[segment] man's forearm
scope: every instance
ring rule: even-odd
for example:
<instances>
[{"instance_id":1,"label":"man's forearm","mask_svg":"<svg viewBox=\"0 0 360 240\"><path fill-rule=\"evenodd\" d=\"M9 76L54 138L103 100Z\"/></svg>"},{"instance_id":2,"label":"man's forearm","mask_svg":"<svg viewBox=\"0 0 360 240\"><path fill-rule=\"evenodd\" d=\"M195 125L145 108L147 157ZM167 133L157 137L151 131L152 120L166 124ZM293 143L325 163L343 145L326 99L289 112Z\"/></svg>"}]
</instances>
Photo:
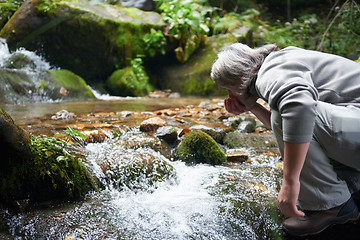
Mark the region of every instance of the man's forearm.
<instances>
[{"instance_id":1,"label":"man's forearm","mask_svg":"<svg viewBox=\"0 0 360 240\"><path fill-rule=\"evenodd\" d=\"M298 181L300 176L301 171L304 164L306 155L309 147L309 143L302 143L286 142L285 140L284 145L284 167L283 171L284 177L284 181Z\"/></svg>"},{"instance_id":2,"label":"man's forearm","mask_svg":"<svg viewBox=\"0 0 360 240\"><path fill-rule=\"evenodd\" d=\"M256 103L250 110L267 128L271 129L271 119L270 121L271 112L267 109L258 103Z\"/></svg>"}]
</instances>

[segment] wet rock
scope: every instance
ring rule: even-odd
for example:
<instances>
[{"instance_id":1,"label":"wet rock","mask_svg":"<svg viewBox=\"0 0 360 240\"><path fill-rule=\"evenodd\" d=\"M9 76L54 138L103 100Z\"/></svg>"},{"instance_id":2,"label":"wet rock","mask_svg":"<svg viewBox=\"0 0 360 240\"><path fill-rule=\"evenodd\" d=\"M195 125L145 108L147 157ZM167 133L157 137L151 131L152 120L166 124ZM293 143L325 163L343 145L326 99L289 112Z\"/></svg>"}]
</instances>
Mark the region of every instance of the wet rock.
<instances>
[{"instance_id":1,"label":"wet rock","mask_svg":"<svg viewBox=\"0 0 360 240\"><path fill-rule=\"evenodd\" d=\"M167 98L170 94L170 92L167 92L159 90L155 90L155 91L149 93L148 96L148 97L153 98Z\"/></svg>"},{"instance_id":2,"label":"wet rock","mask_svg":"<svg viewBox=\"0 0 360 240\"><path fill-rule=\"evenodd\" d=\"M66 110L61 110L56 113L56 114L51 117L51 119L56 120L62 119L65 120L71 120L75 118L75 114L71 112L69 112Z\"/></svg>"},{"instance_id":3,"label":"wet rock","mask_svg":"<svg viewBox=\"0 0 360 240\"><path fill-rule=\"evenodd\" d=\"M228 162L237 163L242 163L248 160L249 158L249 156L244 152L230 152L232 153L227 153L226 156Z\"/></svg>"},{"instance_id":4,"label":"wet rock","mask_svg":"<svg viewBox=\"0 0 360 240\"><path fill-rule=\"evenodd\" d=\"M14 53L6 60L3 67L13 69L20 69L24 68L35 69L36 67L36 65L32 59L22 53Z\"/></svg>"},{"instance_id":5,"label":"wet rock","mask_svg":"<svg viewBox=\"0 0 360 240\"><path fill-rule=\"evenodd\" d=\"M153 135L163 140L169 144L172 145L176 143L178 139L177 129L171 126L165 126L157 129L156 133Z\"/></svg>"},{"instance_id":6,"label":"wet rock","mask_svg":"<svg viewBox=\"0 0 360 240\"><path fill-rule=\"evenodd\" d=\"M175 173L174 169L168 161L161 155L153 151L140 148L141 149L121 149L121 151L116 151L116 156L112 156L103 162L101 167L105 175L105 179L119 189L129 189L134 191L147 190L150 188L156 187L156 184L175 178Z\"/></svg>"},{"instance_id":7,"label":"wet rock","mask_svg":"<svg viewBox=\"0 0 360 240\"><path fill-rule=\"evenodd\" d=\"M128 132L117 133L118 138L116 142L115 141L116 145L121 146L127 149L137 149L141 148L150 149L155 151L158 152L164 156L169 159L171 158L171 148L166 142L162 141L157 137L150 135L146 133L130 131L126 131Z\"/></svg>"},{"instance_id":8,"label":"wet rock","mask_svg":"<svg viewBox=\"0 0 360 240\"><path fill-rule=\"evenodd\" d=\"M133 116L133 112L129 111L120 111L122 112L117 112L116 115L118 115L123 118L133 117L131 116Z\"/></svg>"},{"instance_id":9,"label":"wet rock","mask_svg":"<svg viewBox=\"0 0 360 240\"><path fill-rule=\"evenodd\" d=\"M192 130L200 130L204 132L210 136L218 143L223 144L223 140L226 135L229 131L232 131L229 129L215 129L208 127L204 125L193 125L193 126L189 128Z\"/></svg>"},{"instance_id":10,"label":"wet rock","mask_svg":"<svg viewBox=\"0 0 360 240\"><path fill-rule=\"evenodd\" d=\"M84 131L83 133L85 134L86 138L85 142L88 143L99 143L103 142L107 139L107 135L102 131L98 130L94 130L92 131Z\"/></svg>"},{"instance_id":11,"label":"wet rock","mask_svg":"<svg viewBox=\"0 0 360 240\"><path fill-rule=\"evenodd\" d=\"M225 154L213 139L207 134L199 130L193 130L188 133L184 135L183 139L180 144L176 150L176 159L183 161L187 163L207 163L213 165L217 165L226 162L226 158Z\"/></svg>"},{"instance_id":12,"label":"wet rock","mask_svg":"<svg viewBox=\"0 0 360 240\"><path fill-rule=\"evenodd\" d=\"M121 0L121 4L126 7L133 7L146 11L150 11L154 10L154 4L153 0Z\"/></svg>"},{"instance_id":13,"label":"wet rock","mask_svg":"<svg viewBox=\"0 0 360 240\"><path fill-rule=\"evenodd\" d=\"M158 84L161 89L170 89L175 92L179 92L182 96L187 95L195 95L199 96L214 95L224 95L225 91L217 86L210 76L211 67L213 63L213 59L215 59L218 52L220 52L222 48L237 41L233 35L227 34L229 35L220 35L209 37L209 41L204 47L197 50L186 63L180 65L178 64L174 64L165 59L166 62L152 62L153 66L149 66L150 71L154 71L155 76L161 76L157 84ZM163 66L160 68L155 66Z\"/></svg>"},{"instance_id":14,"label":"wet rock","mask_svg":"<svg viewBox=\"0 0 360 240\"><path fill-rule=\"evenodd\" d=\"M255 131L255 126L253 122L251 121L243 121L238 125L237 130L243 133L251 133Z\"/></svg>"},{"instance_id":15,"label":"wet rock","mask_svg":"<svg viewBox=\"0 0 360 240\"><path fill-rule=\"evenodd\" d=\"M242 148L242 147L255 148L276 148L277 146L276 140L274 136L269 134L265 135L260 135L253 133L249 134L247 133L233 132L229 132L231 133L227 133L223 140L225 146L226 146L231 149Z\"/></svg>"},{"instance_id":16,"label":"wet rock","mask_svg":"<svg viewBox=\"0 0 360 240\"><path fill-rule=\"evenodd\" d=\"M140 130L144 132L152 132L156 131L159 127L162 127L167 125L166 121L159 117L154 117L143 121L140 125Z\"/></svg>"}]
</instances>

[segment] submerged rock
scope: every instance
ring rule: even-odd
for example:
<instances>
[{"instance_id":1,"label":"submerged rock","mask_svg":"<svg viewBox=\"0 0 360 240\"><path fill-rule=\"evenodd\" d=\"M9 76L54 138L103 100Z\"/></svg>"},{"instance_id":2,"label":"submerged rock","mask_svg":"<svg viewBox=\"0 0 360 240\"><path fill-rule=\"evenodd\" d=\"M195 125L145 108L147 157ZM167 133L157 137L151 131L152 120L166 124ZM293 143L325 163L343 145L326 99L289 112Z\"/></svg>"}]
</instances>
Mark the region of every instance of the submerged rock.
<instances>
[{"instance_id":1,"label":"submerged rock","mask_svg":"<svg viewBox=\"0 0 360 240\"><path fill-rule=\"evenodd\" d=\"M94 180L82 163L57 146L49 142L30 135L23 129L17 125L7 113L0 109L0 144L2 148L0 162L2 167L0 169L0 202L7 202L16 199L30 199L34 201L57 199L70 199L82 197L90 190L97 188Z\"/></svg>"},{"instance_id":2,"label":"submerged rock","mask_svg":"<svg viewBox=\"0 0 360 240\"><path fill-rule=\"evenodd\" d=\"M176 175L174 169L163 156L151 150L137 149L124 149L120 152L118 152L117 156L106 160L101 166L102 169L105 175L105 179L119 189L129 189L134 191L143 190L147 190L162 182L173 179Z\"/></svg>"},{"instance_id":3,"label":"submerged rock","mask_svg":"<svg viewBox=\"0 0 360 240\"><path fill-rule=\"evenodd\" d=\"M226 158L225 154L217 144L214 139L213 139L207 134L199 130L193 130L186 134L185 134L182 141L176 150L176 159L183 161L187 163L207 163L213 165L217 165L226 162Z\"/></svg>"}]
</instances>

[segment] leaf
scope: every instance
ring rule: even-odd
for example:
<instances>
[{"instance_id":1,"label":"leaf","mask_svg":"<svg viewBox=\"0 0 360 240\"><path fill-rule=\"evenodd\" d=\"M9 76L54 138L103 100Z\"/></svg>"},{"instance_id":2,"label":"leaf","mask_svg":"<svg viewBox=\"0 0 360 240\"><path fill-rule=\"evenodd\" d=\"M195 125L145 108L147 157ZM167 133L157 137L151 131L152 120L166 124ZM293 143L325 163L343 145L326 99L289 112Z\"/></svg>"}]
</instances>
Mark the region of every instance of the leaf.
<instances>
[{"instance_id":1,"label":"leaf","mask_svg":"<svg viewBox=\"0 0 360 240\"><path fill-rule=\"evenodd\" d=\"M45 151L45 155L48 157L52 156L53 154L53 152L49 151Z\"/></svg>"},{"instance_id":2,"label":"leaf","mask_svg":"<svg viewBox=\"0 0 360 240\"><path fill-rule=\"evenodd\" d=\"M66 160L65 156L58 156L56 160L59 162L61 161L65 161Z\"/></svg>"}]
</instances>

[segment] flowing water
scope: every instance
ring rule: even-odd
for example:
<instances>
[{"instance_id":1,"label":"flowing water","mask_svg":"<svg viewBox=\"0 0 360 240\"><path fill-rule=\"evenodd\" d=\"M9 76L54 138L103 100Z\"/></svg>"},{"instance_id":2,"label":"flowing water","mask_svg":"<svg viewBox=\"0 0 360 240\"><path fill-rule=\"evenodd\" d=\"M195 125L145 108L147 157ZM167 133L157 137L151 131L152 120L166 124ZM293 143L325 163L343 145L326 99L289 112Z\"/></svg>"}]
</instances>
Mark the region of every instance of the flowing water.
<instances>
[{"instance_id":1,"label":"flowing water","mask_svg":"<svg viewBox=\"0 0 360 240\"><path fill-rule=\"evenodd\" d=\"M110 185L100 192L89 194L85 201L74 203L51 204L46 206L39 206L27 212L13 215L7 212L5 215L10 226L10 232L14 239L282 239L279 215L274 204L279 183L280 169L276 167L279 158L256 155L249 150L250 157L258 159L252 163L246 163L232 167L203 165L188 166L181 162L173 162L166 160L174 167L176 175L174 178L142 191L135 192L129 189L118 189ZM103 143L88 144L85 149L86 163L93 172L101 178L102 172L99 165L109 156L113 158L124 156L122 146L114 147L113 140L110 139ZM140 148L133 152L133 158L139 157L139 153L149 153L150 149Z\"/></svg>"},{"instance_id":2,"label":"flowing water","mask_svg":"<svg viewBox=\"0 0 360 240\"><path fill-rule=\"evenodd\" d=\"M108 139L101 143L92 143L78 147L85 165L100 179L105 187L99 192L89 193L85 200L76 202L49 202L36 204L26 211L19 213L6 209L0 209L0 214L9 228L5 231L0 227L0 239L161 239L224 239L283 239L280 223L280 216L275 203L281 177L281 172L279 156L268 154L263 149L247 148L235 150L246 152L250 160L241 164L232 164L221 166L213 166L201 164L192 166L167 158L150 148L145 146L134 149L125 148L132 136L139 140L145 136L137 130L127 131L115 124L108 132ZM4 104L0 106L25 128L34 134L39 135L57 128L58 123L63 125L76 124L79 128L79 121L97 123L102 119L104 124L121 118L115 113L121 111L153 111L162 109L179 108L191 105L197 106L203 99L187 98L173 99L121 98L102 95L94 92L99 100L79 102L38 102L19 105ZM102 166L109 163L109 158L113 161L126 158L135 160L148 155L166 162L174 168L174 175L167 180L154 185L148 184L144 178L130 184L140 184L139 190L124 187L120 189L106 181ZM51 116L63 109L72 112L78 117L73 120L52 120ZM35 54L22 49L20 51L36 61L39 68L50 70L50 66ZM0 64L11 55L6 48L0 48ZM93 117L100 112L110 113L103 117ZM116 137L110 132L116 130L123 134Z\"/></svg>"}]
</instances>

